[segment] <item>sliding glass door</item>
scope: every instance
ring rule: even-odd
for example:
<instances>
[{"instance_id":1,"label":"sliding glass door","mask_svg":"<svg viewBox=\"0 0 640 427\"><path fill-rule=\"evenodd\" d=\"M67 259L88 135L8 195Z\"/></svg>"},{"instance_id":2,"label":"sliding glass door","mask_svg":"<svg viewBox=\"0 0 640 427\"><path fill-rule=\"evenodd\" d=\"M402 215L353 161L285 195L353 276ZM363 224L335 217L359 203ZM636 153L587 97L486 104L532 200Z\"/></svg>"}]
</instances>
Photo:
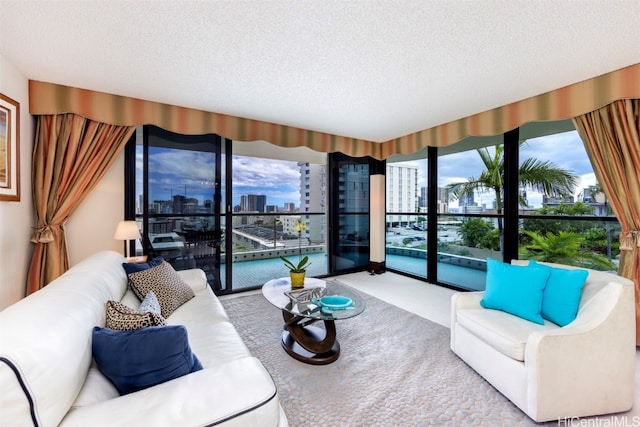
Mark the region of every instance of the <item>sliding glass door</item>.
<instances>
[{"instance_id":1,"label":"sliding glass door","mask_svg":"<svg viewBox=\"0 0 640 427\"><path fill-rule=\"evenodd\" d=\"M142 229L142 250L150 257L161 256L176 269L201 268L206 274L209 283L215 291L224 291L226 282L220 273L221 260L224 256L222 207L224 203L224 193L222 187L224 172L222 141L218 135L180 135L152 126L143 126L142 138L137 137L136 158L141 164L136 169L136 217Z\"/></svg>"},{"instance_id":2,"label":"sliding glass door","mask_svg":"<svg viewBox=\"0 0 640 427\"><path fill-rule=\"evenodd\" d=\"M329 240L331 249L329 254L330 266L330 274L335 274L361 270L368 267L370 251L369 215L370 201L369 186L370 164L371 159L367 157L353 158L340 153L329 154L330 206L329 212L330 236Z\"/></svg>"}]
</instances>

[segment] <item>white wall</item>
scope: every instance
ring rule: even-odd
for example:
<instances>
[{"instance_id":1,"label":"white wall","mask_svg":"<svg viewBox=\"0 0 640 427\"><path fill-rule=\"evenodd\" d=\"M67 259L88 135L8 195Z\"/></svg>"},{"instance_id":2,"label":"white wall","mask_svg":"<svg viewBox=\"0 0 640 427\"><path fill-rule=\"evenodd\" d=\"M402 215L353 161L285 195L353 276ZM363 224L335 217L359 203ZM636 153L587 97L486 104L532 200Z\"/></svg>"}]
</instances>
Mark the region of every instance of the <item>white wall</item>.
<instances>
[{"instance_id":1,"label":"white wall","mask_svg":"<svg viewBox=\"0 0 640 427\"><path fill-rule=\"evenodd\" d=\"M0 201L0 311L25 296L27 274L34 245L30 242L32 227L35 223L31 187L31 158L35 129L35 119L29 114L28 95L28 79L4 56L0 55L0 92L20 103L20 132L21 200L17 202L8 202ZM121 153L115 163L95 189L69 219L66 225L68 246L71 266L91 254L104 249L123 251L123 243L113 240L113 234L119 220L123 218L124 204L124 153Z\"/></svg>"},{"instance_id":2,"label":"white wall","mask_svg":"<svg viewBox=\"0 0 640 427\"><path fill-rule=\"evenodd\" d=\"M28 80L4 56L0 55L0 92L18 102L20 107L20 170L21 196L19 202L0 201L0 310L24 297L26 287L26 279L32 252L32 246L30 242L33 220L33 206L31 194L31 157L34 135L34 121L29 114L28 93Z\"/></svg>"},{"instance_id":3,"label":"white wall","mask_svg":"<svg viewBox=\"0 0 640 427\"><path fill-rule=\"evenodd\" d=\"M115 162L92 192L77 209L68 220L66 226L67 242L71 266L90 255L101 250L113 250L123 253L124 249L123 242L114 240L113 236L118 222L123 219L124 209L124 149Z\"/></svg>"}]
</instances>

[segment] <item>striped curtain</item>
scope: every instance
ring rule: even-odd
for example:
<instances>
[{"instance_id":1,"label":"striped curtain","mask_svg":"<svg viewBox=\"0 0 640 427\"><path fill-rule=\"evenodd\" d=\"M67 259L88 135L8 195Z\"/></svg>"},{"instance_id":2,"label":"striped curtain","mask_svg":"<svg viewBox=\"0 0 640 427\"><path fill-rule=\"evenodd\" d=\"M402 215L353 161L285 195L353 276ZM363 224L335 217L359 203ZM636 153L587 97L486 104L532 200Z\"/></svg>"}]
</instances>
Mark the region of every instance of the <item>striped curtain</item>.
<instances>
[{"instance_id":1,"label":"striped curtain","mask_svg":"<svg viewBox=\"0 0 640 427\"><path fill-rule=\"evenodd\" d=\"M636 325L636 345L640 345L640 179L638 175L640 168L640 99L620 100L595 111L585 114L574 119L575 126L582 139L598 180L601 185L622 228L620 236L620 259L619 274L634 281L635 287Z\"/></svg>"},{"instance_id":2,"label":"striped curtain","mask_svg":"<svg viewBox=\"0 0 640 427\"><path fill-rule=\"evenodd\" d=\"M37 218L37 224L31 241L36 244L28 274L27 295L37 291L69 269L69 259L66 243L64 224L69 217L98 183L123 148L135 129L134 127L108 125L95 122L74 114L61 114L59 115L46 115L38 117L32 164L33 195Z\"/></svg>"},{"instance_id":3,"label":"striped curtain","mask_svg":"<svg viewBox=\"0 0 640 427\"><path fill-rule=\"evenodd\" d=\"M319 132L261 121L192 109L37 81L29 81L29 103L30 113L35 115L71 112L99 122L117 125L134 126L142 124L152 124L172 132L192 135L212 133L238 141L255 141L262 140L284 147L306 146L320 152L340 152L355 157L370 156L377 159L384 159L396 154L410 154L429 146L443 147L457 142L469 136L488 136L499 135L527 123L537 121L570 119L605 106L619 99L640 98L640 63L613 72L497 108L384 142L376 142Z\"/></svg>"}]
</instances>

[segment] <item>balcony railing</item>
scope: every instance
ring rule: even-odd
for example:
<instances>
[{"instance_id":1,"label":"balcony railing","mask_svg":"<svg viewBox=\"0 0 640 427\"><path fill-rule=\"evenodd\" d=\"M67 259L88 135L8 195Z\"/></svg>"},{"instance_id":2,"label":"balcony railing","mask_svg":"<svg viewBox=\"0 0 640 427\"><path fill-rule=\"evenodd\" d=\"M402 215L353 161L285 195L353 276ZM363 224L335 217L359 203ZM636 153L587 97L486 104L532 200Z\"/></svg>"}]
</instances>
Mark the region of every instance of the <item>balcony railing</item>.
<instances>
[{"instance_id":1,"label":"balcony railing","mask_svg":"<svg viewBox=\"0 0 640 427\"><path fill-rule=\"evenodd\" d=\"M163 216L149 219L149 237L172 237L171 241L159 242L147 253L164 256L176 269L199 268L204 270L211 285L216 291L229 292L258 287L271 278L286 276L287 271L279 257L284 256L295 260L300 256L310 256L311 264L307 271L308 276L327 275L328 262L323 215L309 215L307 230L298 238L294 230L286 227L287 220L301 215L280 213L276 214L242 214L233 216L235 224L232 228L232 251L229 257L224 246L225 226L218 234L209 228L213 219L208 216ZM470 246L462 241L461 228L463 221L481 216L454 216L440 216L437 234L438 238L437 264L439 281L459 288L474 290L484 290L487 257L502 259L501 251ZM620 226L614 217L562 217L522 216L521 220L520 247L522 252L530 242L522 231L527 227L534 228L541 233L562 231L576 233L584 239L580 250L592 252L611 262L615 271L619 250ZM389 214L386 234L386 269L423 278L427 278L427 236L425 214ZM226 281L227 260L233 262L231 284ZM492 223L496 217L482 217L485 221Z\"/></svg>"}]
</instances>

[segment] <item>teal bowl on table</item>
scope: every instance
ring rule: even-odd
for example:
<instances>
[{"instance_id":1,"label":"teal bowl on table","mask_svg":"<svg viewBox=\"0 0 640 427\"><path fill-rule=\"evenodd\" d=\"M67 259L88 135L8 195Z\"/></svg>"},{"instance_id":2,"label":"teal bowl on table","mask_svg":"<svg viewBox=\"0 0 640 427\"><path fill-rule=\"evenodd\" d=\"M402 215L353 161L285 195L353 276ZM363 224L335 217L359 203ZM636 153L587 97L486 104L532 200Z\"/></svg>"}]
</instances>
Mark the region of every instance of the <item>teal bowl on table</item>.
<instances>
[{"instance_id":1,"label":"teal bowl on table","mask_svg":"<svg viewBox=\"0 0 640 427\"><path fill-rule=\"evenodd\" d=\"M324 308L335 311L338 310L343 310L348 308L353 305L353 301L349 298L344 296L336 295L328 295L330 296L325 296L316 302Z\"/></svg>"}]
</instances>

